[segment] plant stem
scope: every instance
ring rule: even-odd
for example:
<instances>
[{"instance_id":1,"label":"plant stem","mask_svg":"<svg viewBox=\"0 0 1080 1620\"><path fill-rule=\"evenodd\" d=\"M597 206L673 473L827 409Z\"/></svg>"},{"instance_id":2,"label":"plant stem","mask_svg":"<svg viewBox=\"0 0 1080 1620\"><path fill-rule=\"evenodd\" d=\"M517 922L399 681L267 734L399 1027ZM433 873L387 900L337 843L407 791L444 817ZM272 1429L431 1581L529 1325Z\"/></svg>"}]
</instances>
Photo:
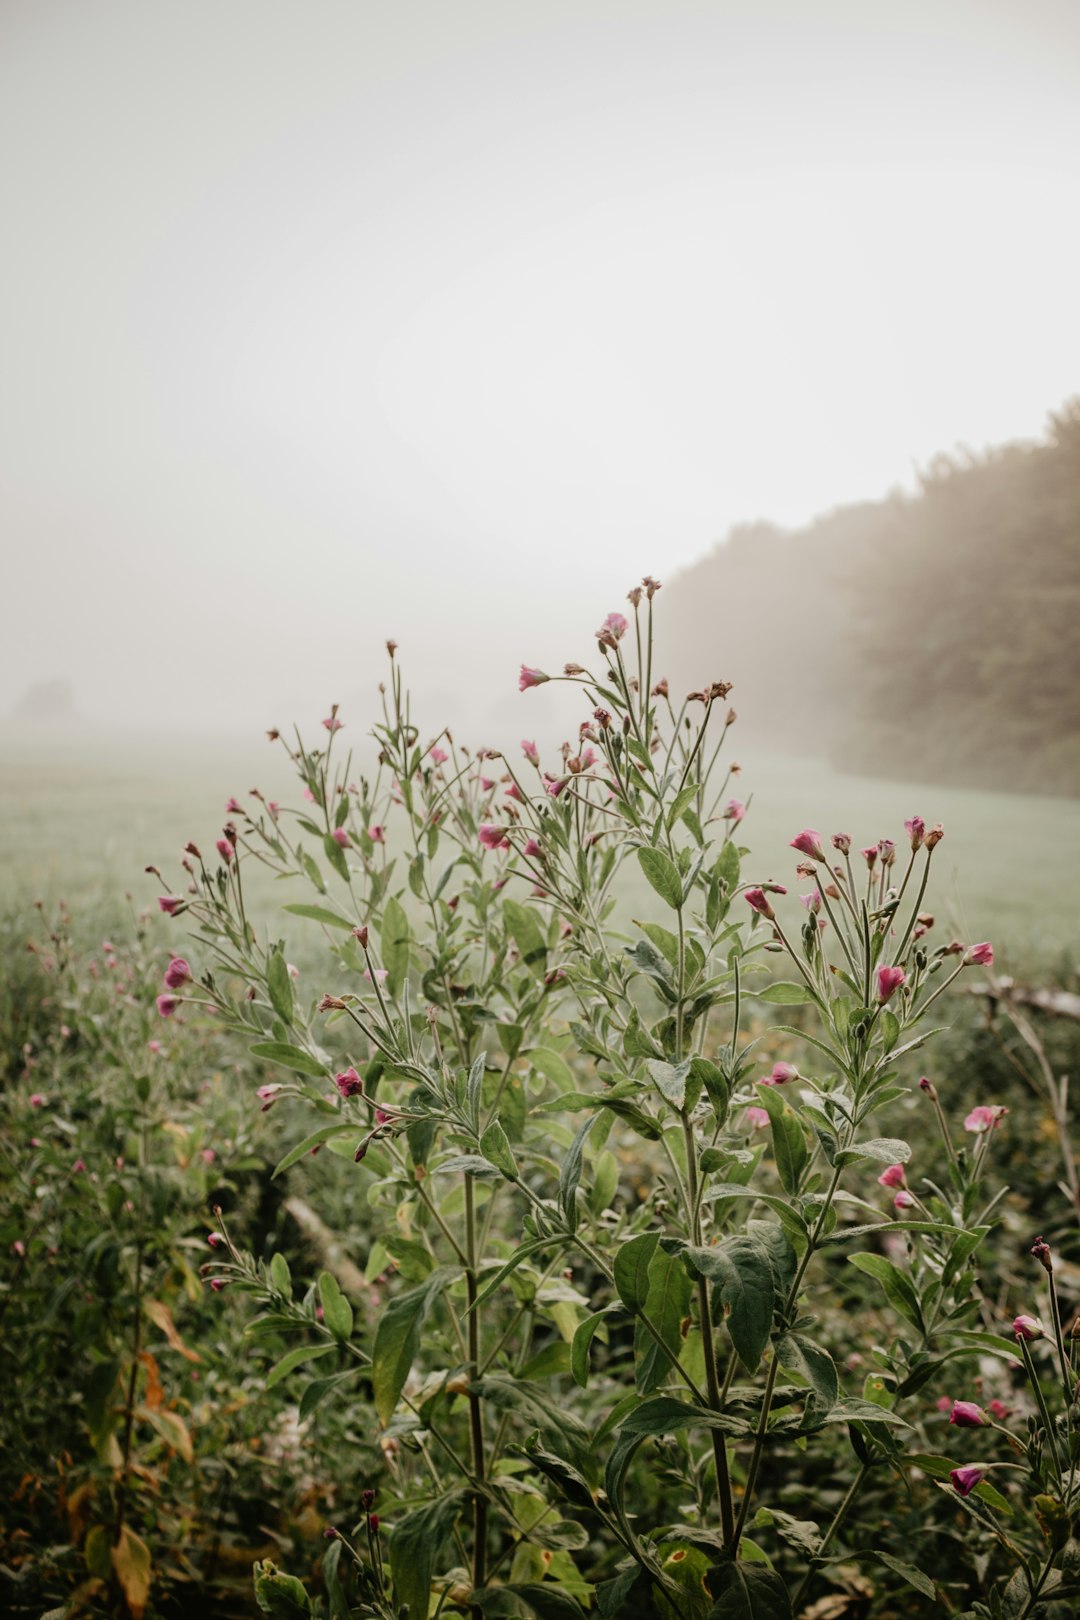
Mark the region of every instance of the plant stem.
<instances>
[{"instance_id":1,"label":"plant stem","mask_svg":"<svg viewBox=\"0 0 1080 1620\"><path fill-rule=\"evenodd\" d=\"M480 1331L479 1312L475 1309L477 1294L477 1249L474 1178L466 1173L465 1180L466 1290L469 1310L467 1320L468 1345L471 1379L477 1379L480 1374ZM474 1590L481 1590L486 1582L487 1534L487 1498L479 1488L474 1496L474 1533L472 1579ZM473 1475L479 1486L485 1480L485 1457L481 1402L478 1394L469 1392L470 1439ZM474 1606L473 1613L481 1620L483 1612L479 1606Z\"/></svg>"}]
</instances>

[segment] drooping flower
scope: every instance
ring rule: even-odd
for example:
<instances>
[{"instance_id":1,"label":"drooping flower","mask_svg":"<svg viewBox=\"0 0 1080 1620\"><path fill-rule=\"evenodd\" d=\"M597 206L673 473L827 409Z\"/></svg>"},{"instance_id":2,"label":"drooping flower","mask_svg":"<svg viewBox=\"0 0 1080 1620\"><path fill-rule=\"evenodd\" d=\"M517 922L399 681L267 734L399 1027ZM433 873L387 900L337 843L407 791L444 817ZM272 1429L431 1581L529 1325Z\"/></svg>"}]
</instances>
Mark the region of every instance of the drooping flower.
<instances>
[{"instance_id":1,"label":"drooping flower","mask_svg":"<svg viewBox=\"0 0 1080 1620\"><path fill-rule=\"evenodd\" d=\"M522 664L520 669L519 682L519 691L524 691L530 688L538 686L550 680L549 676L539 669L526 666Z\"/></svg>"},{"instance_id":2,"label":"drooping flower","mask_svg":"<svg viewBox=\"0 0 1080 1620\"><path fill-rule=\"evenodd\" d=\"M950 1471L950 1479L957 1493L963 1497L968 1497L985 1476L986 1469L975 1465L965 1465Z\"/></svg>"},{"instance_id":3,"label":"drooping flower","mask_svg":"<svg viewBox=\"0 0 1080 1620\"><path fill-rule=\"evenodd\" d=\"M218 852L222 859L227 865L231 863L234 857L234 851L231 842L224 838L216 840L216 847Z\"/></svg>"},{"instance_id":4,"label":"drooping flower","mask_svg":"<svg viewBox=\"0 0 1080 1620\"><path fill-rule=\"evenodd\" d=\"M981 942L968 947L964 957L964 965L972 965L991 966L994 961L994 951L991 942Z\"/></svg>"},{"instance_id":5,"label":"drooping flower","mask_svg":"<svg viewBox=\"0 0 1080 1620\"><path fill-rule=\"evenodd\" d=\"M1026 1314L1020 1314L1013 1319L1013 1331L1015 1336L1029 1342L1037 1340L1045 1336L1045 1332L1040 1322L1035 1318Z\"/></svg>"},{"instance_id":6,"label":"drooping flower","mask_svg":"<svg viewBox=\"0 0 1080 1620\"><path fill-rule=\"evenodd\" d=\"M598 640L604 645L614 646L623 637L628 627L628 622L625 616L617 612L611 612L606 617L600 629L597 633Z\"/></svg>"},{"instance_id":7,"label":"drooping flower","mask_svg":"<svg viewBox=\"0 0 1080 1620\"><path fill-rule=\"evenodd\" d=\"M799 1072L796 1065L781 1061L775 1063L770 1073L758 1082L762 1085L775 1086L784 1084L799 1077Z\"/></svg>"},{"instance_id":8,"label":"drooping flower","mask_svg":"<svg viewBox=\"0 0 1080 1620\"><path fill-rule=\"evenodd\" d=\"M167 987L172 990L180 989L193 978L190 965L186 959L178 956L171 959L165 971L163 978Z\"/></svg>"},{"instance_id":9,"label":"drooping flower","mask_svg":"<svg viewBox=\"0 0 1080 1620\"><path fill-rule=\"evenodd\" d=\"M214 1250L227 1246L227 1240L223 1234L218 1232L213 1232L208 1234L207 1241L209 1246Z\"/></svg>"},{"instance_id":10,"label":"drooping flower","mask_svg":"<svg viewBox=\"0 0 1080 1620\"><path fill-rule=\"evenodd\" d=\"M884 1006L899 987L906 982L906 975L903 969L898 966L891 966L883 964L878 966L876 972L878 1000Z\"/></svg>"},{"instance_id":11,"label":"drooping flower","mask_svg":"<svg viewBox=\"0 0 1080 1620\"><path fill-rule=\"evenodd\" d=\"M257 1088L256 1094L263 1106L262 1111L267 1111L273 1104L277 1095L283 1088L281 1083L268 1083Z\"/></svg>"},{"instance_id":12,"label":"drooping flower","mask_svg":"<svg viewBox=\"0 0 1080 1620\"><path fill-rule=\"evenodd\" d=\"M761 887L751 887L744 891L744 898L754 911L771 920L776 916L770 900Z\"/></svg>"},{"instance_id":13,"label":"drooping flower","mask_svg":"<svg viewBox=\"0 0 1080 1620\"><path fill-rule=\"evenodd\" d=\"M766 1127L769 1123L769 1115L766 1109L756 1106L750 1106L745 1110L747 1123L754 1129Z\"/></svg>"},{"instance_id":14,"label":"drooping flower","mask_svg":"<svg viewBox=\"0 0 1080 1620\"><path fill-rule=\"evenodd\" d=\"M228 1286L228 1279L221 1277L214 1277L209 1279L209 1286L215 1292L220 1292Z\"/></svg>"},{"instance_id":15,"label":"drooping flower","mask_svg":"<svg viewBox=\"0 0 1080 1620\"><path fill-rule=\"evenodd\" d=\"M997 1128L1009 1109L1003 1105L977 1105L964 1119L964 1130L979 1135Z\"/></svg>"},{"instance_id":16,"label":"drooping flower","mask_svg":"<svg viewBox=\"0 0 1080 1620\"><path fill-rule=\"evenodd\" d=\"M504 829L492 823L481 823L478 828L478 837L481 844L485 847L494 851L509 848L509 840Z\"/></svg>"},{"instance_id":17,"label":"drooping flower","mask_svg":"<svg viewBox=\"0 0 1080 1620\"><path fill-rule=\"evenodd\" d=\"M950 1419L950 1423L959 1427L979 1427L988 1425L988 1419L982 1408L974 1402L959 1400L953 1403Z\"/></svg>"},{"instance_id":18,"label":"drooping flower","mask_svg":"<svg viewBox=\"0 0 1080 1620\"><path fill-rule=\"evenodd\" d=\"M377 824L367 828L368 836L372 842L378 844L383 843L385 838L385 830L383 824Z\"/></svg>"},{"instance_id":19,"label":"drooping flower","mask_svg":"<svg viewBox=\"0 0 1080 1620\"><path fill-rule=\"evenodd\" d=\"M172 916L185 904L183 897L170 895L160 895L158 899L159 909L166 914Z\"/></svg>"},{"instance_id":20,"label":"drooping flower","mask_svg":"<svg viewBox=\"0 0 1080 1620\"><path fill-rule=\"evenodd\" d=\"M347 1099L363 1093L363 1082L362 1078L354 1067L351 1066L344 1071L335 1075L335 1084L342 1098Z\"/></svg>"},{"instance_id":21,"label":"drooping flower","mask_svg":"<svg viewBox=\"0 0 1080 1620\"><path fill-rule=\"evenodd\" d=\"M808 828L798 833L796 837L790 841L790 846L815 860L824 862L826 858L821 841L821 835L815 830Z\"/></svg>"},{"instance_id":22,"label":"drooping flower","mask_svg":"<svg viewBox=\"0 0 1080 1620\"><path fill-rule=\"evenodd\" d=\"M542 853L542 847L539 840L534 836L530 836L523 847L523 854L527 857L539 857Z\"/></svg>"},{"instance_id":23,"label":"drooping flower","mask_svg":"<svg viewBox=\"0 0 1080 1620\"><path fill-rule=\"evenodd\" d=\"M225 808L228 815L237 814L243 814L243 807L235 796L231 796L228 800Z\"/></svg>"},{"instance_id":24,"label":"drooping flower","mask_svg":"<svg viewBox=\"0 0 1080 1620\"><path fill-rule=\"evenodd\" d=\"M429 757L436 766L443 764L449 759L449 755L447 751L437 746L433 746L429 751Z\"/></svg>"},{"instance_id":25,"label":"drooping flower","mask_svg":"<svg viewBox=\"0 0 1080 1620\"><path fill-rule=\"evenodd\" d=\"M914 1206L916 1201L911 1193L902 1189L896 1195L893 1201L894 1208L899 1211L905 1210Z\"/></svg>"},{"instance_id":26,"label":"drooping flower","mask_svg":"<svg viewBox=\"0 0 1080 1620\"><path fill-rule=\"evenodd\" d=\"M525 757L532 765L539 766L539 752L535 741L522 740L521 745L522 750Z\"/></svg>"},{"instance_id":27,"label":"drooping flower","mask_svg":"<svg viewBox=\"0 0 1080 1620\"><path fill-rule=\"evenodd\" d=\"M570 781L569 777L561 778L556 778L545 773L543 779L545 792L549 796L557 799L565 789Z\"/></svg>"},{"instance_id":28,"label":"drooping flower","mask_svg":"<svg viewBox=\"0 0 1080 1620\"><path fill-rule=\"evenodd\" d=\"M331 836L341 849L347 849L351 847L351 841L348 831L343 827L338 827L333 830Z\"/></svg>"},{"instance_id":29,"label":"drooping flower","mask_svg":"<svg viewBox=\"0 0 1080 1620\"><path fill-rule=\"evenodd\" d=\"M158 1014L164 1018L171 1017L181 1004L180 998L168 993L157 995L156 1004Z\"/></svg>"},{"instance_id":30,"label":"drooping flower","mask_svg":"<svg viewBox=\"0 0 1080 1620\"><path fill-rule=\"evenodd\" d=\"M736 823L741 821L745 816L746 808L744 801L733 798L727 802L722 812L722 818Z\"/></svg>"},{"instance_id":31,"label":"drooping flower","mask_svg":"<svg viewBox=\"0 0 1080 1620\"><path fill-rule=\"evenodd\" d=\"M879 1184L890 1189L902 1188L906 1186L905 1172L903 1164L891 1164L877 1178Z\"/></svg>"}]
</instances>

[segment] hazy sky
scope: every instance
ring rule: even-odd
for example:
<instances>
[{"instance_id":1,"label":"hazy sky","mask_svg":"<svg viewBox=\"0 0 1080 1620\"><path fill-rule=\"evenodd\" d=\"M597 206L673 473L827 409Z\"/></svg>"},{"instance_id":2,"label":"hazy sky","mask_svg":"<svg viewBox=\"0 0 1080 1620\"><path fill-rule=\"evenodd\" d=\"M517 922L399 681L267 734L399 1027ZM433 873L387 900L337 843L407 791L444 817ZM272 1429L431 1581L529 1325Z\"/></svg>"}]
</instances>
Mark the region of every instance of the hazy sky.
<instances>
[{"instance_id":1,"label":"hazy sky","mask_svg":"<svg viewBox=\"0 0 1080 1620\"><path fill-rule=\"evenodd\" d=\"M841 501L884 493L940 448L1037 435L1049 410L1080 389L1080 7L1075 0L497 0L0 0L0 529L4 543L0 713L36 678L70 675L85 715L178 727L270 723L360 701L379 672L382 639L395 634L425 687L459 713L478 670L488 677L481 710L517 726L516 660L553 664L588 650L588 632L645 569L668 577L744 518L797 522Z\"/></svg>"}]
</instances>

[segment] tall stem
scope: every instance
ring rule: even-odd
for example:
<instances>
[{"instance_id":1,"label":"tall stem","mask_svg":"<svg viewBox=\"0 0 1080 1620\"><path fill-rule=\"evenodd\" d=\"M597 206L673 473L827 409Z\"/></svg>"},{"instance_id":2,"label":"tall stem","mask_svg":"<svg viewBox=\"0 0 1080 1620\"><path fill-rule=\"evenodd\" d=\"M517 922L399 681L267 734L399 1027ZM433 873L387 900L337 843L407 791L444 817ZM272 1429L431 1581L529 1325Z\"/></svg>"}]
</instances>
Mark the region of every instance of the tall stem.
<instances>
[{"instance_id":1,"label":"tall stem","mask_svg":"<svg viewBox=\"0 0 1080 1620\"><path fill-rule=\"evenodd\" d=\"M467 1174L465 1180L466 1287L468 1306L467 1324L470 1376L473 1381L480 1376L480 1330L479 1311L475 1308L477 1296L477 1251L474 1177ZM481 1590L486 1582L487 1546L487 1499L481 1488L474 1495L474 1527L472 1577L474 1589ZM472 1469L475 1480L481 1486L485 1478L485 1456L481 1402L478 1394L470 1393L468 1397ZM482 1620L482 1611L479 1606L474 1606L473 1614Z\"/></svg>"}]
</instances>

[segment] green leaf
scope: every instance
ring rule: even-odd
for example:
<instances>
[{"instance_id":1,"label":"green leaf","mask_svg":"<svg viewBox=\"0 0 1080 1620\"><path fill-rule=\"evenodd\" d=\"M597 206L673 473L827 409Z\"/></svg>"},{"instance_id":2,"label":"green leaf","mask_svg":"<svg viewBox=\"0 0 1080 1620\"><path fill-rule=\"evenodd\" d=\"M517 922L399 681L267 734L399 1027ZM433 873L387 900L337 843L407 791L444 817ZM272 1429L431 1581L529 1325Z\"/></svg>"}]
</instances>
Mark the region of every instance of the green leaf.
<instances>
[{"instance_id":1,"label":"green leaf","mask_svg":"<svg viewBox=\"0 0 1080 1620\"><path fill-rule=\"evenodd\" d=\"M275 1178L317 1147L335 1138L348 1134L354 1135L358 1129L356 1125L338 1121L317 1129L287 1152L274 1169L272 1178Z\"/></svg>"},{"instance_id":2,"label":"green leaf","mask_svg":"<svg viewBox=\"0 0 1080 1620\"><path fill-rule=\"evenodd\" d=\"M801 1175L809 1159L809 1151L801 1123L779 1094L777 1087L759 1087L762 1101L770 1118L775 1159L780 1180L786 1192L793 1195L798 1192Z\"/></svg>"},{"instance_id":3,"label":"green leaf","mask_svg":"<svg viewBox=\"0 0 1080 1620\"><path fill-rule=\"evenodd\" d=\"M543 1047L535 1047L527 1053L528 1061L543 1075L554 1083L560 1091L572 1091L574 1087L574 1077L564 1058L556 1051Z\"/></svg>"},{"instance_id":4,"label":"green leaf","mask_svg":"<svg viewBox=\"0 0 1080 1620\"><path fill-rule=\"evenodd\" d=\"M692 805L698 792L698 787L696 783L689 783L681 789L667 811L666 822L667 830L670 832L686 810Z\"/></svg>"},{"instance_id":5,"label":"green leaf","mask_svg":"<svg viewBox=\"0 0 1080 1620\"><path fill-rule=\"evenodd\" d=\"M582 1388L587 1387L589 1372L589 1359L592 1340L606 1319L606 1312L600 1312L587 1318L578 1325L571 1344L571 1371L575 1382Z\"/></svg>"},{"instance_id":6,"label":"green leaf","mask_svg":"<svg viewBox=\"0 0 1080 1620\"><path fill-rule=\"evenodd\" d=\"M276 1290L288 1299L292 1297L292 1283L290 1269L284 1255L277 1251L272 1257L269 1268L271 1282Z\"/></svg>"},{"instance_id":7,"label":"green leaf","mask_svg":"<svg viewBox=\"0 0 1080 1620\"><path fill-rule=\"evenodd\" d=\"M467 1316L493 1294L507 1277L527 1258L533 1254L548 1248L564 1246L565 1241L558 1238L545 1236L528 1240L517 1248L508 1260L501 1265L493 1277L488 1280L478 1294L476 1302L463 1314ZM388 1241L388 1247L392 1247Z\"/></svg>"},{"instance_id":8,"label":"green leaf","mask_svg":"<svg viewBox=\"0 0 1080 1620\"><path fill-rule=\"evenodd\" d=\"M615 1255L613 1272L616 1289L622 1302L627 1309L635 1313L643 1309L648 1295L650 1263L658 1242L658 1232L647 1232L631 1238L620 1246Z\"/></svg>"},{"instance_id":9,"label":"green leaf","mask_svg":"<svg viewBox=\"0 0 1080 1620\"><path fill-rule=\"evenodd\" d=\"M641 1319L635 1327L635 1373L637 1392L643 1396L651 1394L668 1376L681 1347L681 1323L689 1311L692 1288L687 1272L680 1259L657 1247L649 1263L647 1292L643 1311L656 1329L670 1354L666 1354Z\"/></svg>"},{"instance_id":10,"label":"green leaf","mask_svg":"<svg viewBox=\"0 0 1080 1620\"><path fill-rule=\"evenodd\" d=\"M853 1144L837 1155L836 1164L843 1165L856 1158L866 1158L887 1164L906 1163L911 1157L911 1147L907 1142L900 1139L884 1138L875 1138Z\"/></svg>"},{"instance_id":11,"label":"green leaf","mask_svg":"<svg viewBox=\"0 0 1080 1620\"><path fill-rule=\"evenodd\" d=\"M334 869L345 882L349 880L349 872L344 850L330 834L325 834L322 841L324 853Z\"/></svg>"},{"instance_id":12,"label":"green leaf","mask_svg":"<svg viewBox=\"0 0 1080 1620\"><path fill-rule=\"evenodd\" d=\"M751 1375L755 1373L769 1340L775 1303L772 1269L767 1251L750 1236L737 1235L711 1247L689 1247L682 1251L683 1262L693 1277L704 1276L717 1285L719 1301L725 1311L728 1330L740 1360Z\"/></svg>"},{"instance_id":13,"label":"green leaf","mask_svg":"<svg viewBox=\"0 0 1080 1620\"><path fill-rule=\"evenodd\" d=\"M301 864L310 881L319 892L323 894L327 893L325 881L317 864L307 851L298 851Z\"/></svg>"},{"instance_id":14,"label":"green leaf","mask_svg":"<svg viewBox=\"0 0 1080 1620\"><path fill-rule=\"evenodd\" d=\"M430 1606L432 1572L445 1544L452 1532L461 1507L461 1490L456 1490L449 1495L407 1514L395 1523L390 1540L390 1561L397 1603L407 1605L410 1616L426 1617Z\"/></svg>"},{"instance_id":15,"label":"green leaf","mask_svg":"<svg viewBox=\"0 0 1080 1620\"><path fill-rule=\"evenodd\" d=\"M301 1346L289 1352L276 1363L267 1375L264 1386L268 1391L287 1377L297 1367L305 1362L323 1356L335 1349L335 1345L318 1344Z\"/></svg>"},{"instance_id":16,"label":"green leaf","mask_svg":"<svg viewBox=\"0 0 1080 1620\"><path fill-rule=\"evenodd\" d=\"M520 1620L522 1603L538 1620L585 1620L585 1614L577 1600L553 1582L531 1583L507 1583L506 1585L473 1591L467 1602L491 1620Z\"/></svg>"},{"instance_id":17,"label":"green leaf","mask_svg":"<svg viewBox=\"0 0 1080 1620\"><path fill-rule=\"evenodd\" d=\"M270 1000L274 1009L287 1025L291 1020L293 1013L293 996L292 985L286 962L280 948L276 948L270 955L267 970L267 987Z\"/></svg>"},{"instance_id":18,"label":"green leaf","mask_svg":"<svg viewBox=\"0 0 1080 1620\"><path fill-rule=\"evenodd\" d=\"M385 1428L390 1422L401 1392L420 1347L422 1328L433 1300L446 1282L446 1272L438 1269L420 1285L394 1297L385 1308L379 1320L372 1352L372 1377L374 1404L379 1419Z\"/></svg>"},{"instance_id":19,"label":"green leaf","mask_svg":"<svg viewBox=\"0 0 1080 1620\"><path fill-rule=\"evenodd\" d=\"M783 1005L795 1005L814 1002L816 999L805 985L787 982L777 982L766 986L763 990L753 992L757 999L770 1004Z\"/></svg>"},{"instance_id":20,"label":"green leaf","mask_svg":"<svg viewBox=\"0 0 1080 1620\"><path fill-rule=\"evenodd\" d=\"M335 1276L328 1271L323 1271L319 1276L318 1285L324 1323L337 1339L347 1341L351 1336L353 1328L353 1310L349 1300L345 1297Z\"/></svg>"},{"instance_id":21,"label":"green leaf","mask_svg":"<svg viewBox=\"0 0 1080 1620\"><path fill-rule=\"evenodd\" d=\"M576 1231L578 1223L577 1189L581 1178L585 1140L593 1127L593 1120L587 1120L576 1133L562 1165L559 1186L559 1201L568 1230L572 1233Z\"/></svg>"},{"instance_id":22,"label":"green leaf","mask_svg":"<svg viewBox=\"0 0 1080 1620\"><path fill-rule=\"evenodd\" d=\"M638 850L638 860L645 877L652 887L672 909L679 910L682 903L682 879L677 867L667 854L658 848L644 847Z\"/></svg>"},{"instance_id":23,"label":"green leaf","mask_svg":"<svg viewBox=\"0 0 1080 1620\"><path fill-rule=\"evenodd\" d=\"M355 925L349 919L326 907L303 903L285 904L282 909L289 914L316 921L328 927L336 928L350 933Z\"/></svg>"},{"instance_id":24,"label":"green leaf","mask_svg":"<svg viewBox=\"0 0 1080 1620\"><path fill-rule=\"evenodd\" d=\"M502 1125L496 1119L486 1129L480 1139L480 1151L489 1162L495 1166L510 1180L516 1180L519 1174L517 1163Z\"/></svg>"},{"instance_id":25,"label":"green leaf","mask_svg":"<svg viewBox=\"0 0 1080 1620\"><path fill-rule=\"evenodd\" d=\"M314 1078L324 1078L328 1072L326 1065L299 1048L284 1042L269 1041L253 1044L250 1049L251 1055L288 1068L298 1073Z\"/></svg>"},{"instance_id":26,"label":"green leaf","mask_svg":"<svg viewBox=\"0 0 1080 1620\"><path fill-rule=\"evenodd\" d=\"M890 1304L914 1327L921 1332L924 1328L920 1302L911 1278L884 1256L867 1253L848 1255L848 1261L859 1270L873 1277L881 1286Z\"/></svg>"},{"instance_id":27,"label":"green leaf","mask_svg":"<svg viewBox=\"0 0 1080 1620\"><path fill-rule=\"evenodd\" d=\"M666 1101L679 1111L685 1106L686 1094L686 1084L691 1068L691 1060L686 1060L678 1064L671 1064L660 1060L650 1059L645 1062L646 1070Z\"/></svg>"},{"instance_id":28,"label":"green leaf","mask_svg":"<svg viewBox=\"0 0 1080 1620\"><path fill-rule=\"evenodd\" d=\"M741 1560L723 1564L710 1569L706 1578L710 1593L715 1600L706 1620L792 1620L792 1607L785 1584L777 1573L764 1565Z\"/></svg>"},{"instance_id":29,"label":"green leaf","mask_svg":"<svg viewBox=\"0 0 1080 1620\"><path fill-rule=\"evenodd\" d=\"M255 1598L260 1609L278 1620L308 1620L312 1613L311 1602L302 1583L297 1579L278 1570L272 1561L256 1560L253 1569Z\"/></svg>"},{"instance_id":30,"label":"green leaf","mask_svg":"<svg viewBox=\"0 0 1080 1620\"><path fill-rule=\"evenodd\" d=\"M839 1395L838 1375L832 1359L824 1349L801 1333L787 1332L778 1339L776 1348L778 1357L782 1365L804 1377L810 1385L816 1407L827 1411L835 1405Z\"/></svg>"},{"instance_id":31,"label":"green leaf","mask_svg":"<svg viewBox=\"0 0 1080 1620\"><path fill-rule=\"evenodd\" d=\"M395 999L400 996L408 973L410 928L407 917L399 901L393 898L387 901L384 911L380 939L381 943L382 965L387 971L386 987L390 996Z\"/></svg>"},{"instance_id":32,"label":"green leaf","mask_svg":"<svg viewBox=\"0 0 1080 1620\"><path fill-rule=\"evenodd\" d=\"M923 1595L932 1600L936 1598L937 1592L932 1580L915 1566L882 1551L875 1551L862 1556L875 1559Z\"/></svg>"},{"instance_id":33,"label":"green leaf","mask_svg":"<svg viewBox=\"0 0 1080 1620\"><path fill-rule=\"evenodd\" d=\"M547 958L547 943L535 910L507 898L503 903L503 912L509 931L517 946L523 963L536 971L542 971Z\"/></svg>"}]
</instances>

